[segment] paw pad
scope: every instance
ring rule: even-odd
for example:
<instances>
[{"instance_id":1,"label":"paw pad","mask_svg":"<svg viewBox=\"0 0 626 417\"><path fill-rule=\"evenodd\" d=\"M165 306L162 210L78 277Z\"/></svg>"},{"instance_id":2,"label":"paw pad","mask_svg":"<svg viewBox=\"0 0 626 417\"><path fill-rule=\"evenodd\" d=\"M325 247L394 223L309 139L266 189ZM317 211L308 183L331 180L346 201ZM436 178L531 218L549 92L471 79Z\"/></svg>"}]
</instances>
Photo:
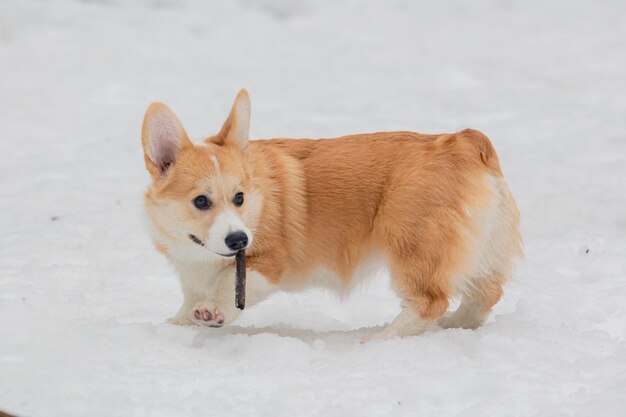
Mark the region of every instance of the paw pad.
<instances>
[{"instance_id":1,"label":"paw pad","mask_svg":"<svg viewBox=\"0 0 626 417\"><path fill-rule=\"evenodd\" d=\"M224 318L223 314L216 309L210 309L205 306L197 306L193 311L193 321L197 324L212 327L221 327L224 323Z\"/></svg>"}]
</instances>

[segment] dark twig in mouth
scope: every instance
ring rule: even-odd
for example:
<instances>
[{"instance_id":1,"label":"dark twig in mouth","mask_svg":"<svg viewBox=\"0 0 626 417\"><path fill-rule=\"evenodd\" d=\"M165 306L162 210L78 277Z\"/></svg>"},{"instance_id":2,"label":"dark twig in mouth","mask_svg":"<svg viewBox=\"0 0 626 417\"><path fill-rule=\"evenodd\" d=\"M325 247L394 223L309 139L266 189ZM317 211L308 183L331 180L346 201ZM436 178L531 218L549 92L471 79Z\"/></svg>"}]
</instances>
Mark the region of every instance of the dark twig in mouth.
<instances>
[{"instance_id":1,"label":"dark twig in mouth","mask_svg":"<svg viewBox=\"0 0 626 417\"><path fill-rule=\"evenodd\" d=\"M245 302L246 296L245 292L246 278L246 267L245 250L241 250L236 253L236 282L235 289L236 291L235 304L238 309L243 310L245 307Z\"/></svg>"},{"instance_id":2,"label":"dark twig in mouth","mask_svg":"<svg viewBox=\"0 0 626 417\"><path fill-rule=\"evenodd\" d=\"M188 236L193 242L198 244L202 246L205 246L204 242L196 236L192 234L189 234Z\"/></svg>"}]
</instances>

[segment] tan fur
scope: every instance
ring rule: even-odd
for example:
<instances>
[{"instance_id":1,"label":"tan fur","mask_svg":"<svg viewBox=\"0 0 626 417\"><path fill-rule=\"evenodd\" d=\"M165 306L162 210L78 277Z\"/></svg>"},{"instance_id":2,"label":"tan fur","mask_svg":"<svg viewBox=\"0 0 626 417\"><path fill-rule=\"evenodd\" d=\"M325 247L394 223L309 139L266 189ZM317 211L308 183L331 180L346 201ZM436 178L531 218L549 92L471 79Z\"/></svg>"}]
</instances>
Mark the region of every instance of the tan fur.
<instances>
[{"instance_id":1,"label":"tan fur","mask_svg":"<svg viewBox=\"0 0 626 417\"><path fill-rule=\"evenodd\" d=\"M426 135L409 132L388 132L347 136L330 140L280 139L250 141L242 148L228 135L238 124L235 108L219 134L207 139L203 145L192 145L185 136L174 164L162 179L147 155L146 165L154 181L144 197L149 214L160 237L156 247L166 254L169 240L184 239L188 233L200 235L206 232L219 212L231 206L230 195L237 191L245 192L246 204L237 210L244 222L254 233L253 246L247 250L248 266L277 287L306 287L308 278L318 267L340 276L343 286L350 287L358 266L376 254L382 254L388 263L394 288L407 305L422 319L430 322L446 313L449 298L459 294L479 306L481 322L502 294L502 287L511 272L514 259L522 256L518 210L504 181L496 153L487 137L478 131L467 129L454 134ZM190 203L195 196L209 191L215 205L209 212L199 212ZM178 215L177 224L185 230L167 230L163 217ZM174 201L175 211L159 212L164 201ZM219 173L211 158L213 154L219 163ZM151 107L146 116L147 121L155 109ZM144 150L147 145L144 121Z\"/></svg>"}]
</instances>

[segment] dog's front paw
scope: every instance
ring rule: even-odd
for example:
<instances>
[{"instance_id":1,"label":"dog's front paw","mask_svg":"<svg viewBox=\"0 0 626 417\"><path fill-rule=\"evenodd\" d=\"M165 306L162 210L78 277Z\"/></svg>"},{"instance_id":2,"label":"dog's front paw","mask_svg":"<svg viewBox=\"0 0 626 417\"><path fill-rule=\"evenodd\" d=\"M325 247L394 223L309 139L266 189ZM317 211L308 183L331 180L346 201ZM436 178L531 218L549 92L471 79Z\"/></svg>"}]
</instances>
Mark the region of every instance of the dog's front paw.
<instances>
[{"instance_id":1,"label":"dog's front paw","mask_svg":"<svg viewBox=\"0 0 626 417\"><path fill-rule=\"evenodd\" d=\"M222 327L225 319L223 314L214 304L205 302L198 302L193 308L191 312L191 317L192 322L198 325L204 326L215 327Z\"/></svg>"}]
</instances>

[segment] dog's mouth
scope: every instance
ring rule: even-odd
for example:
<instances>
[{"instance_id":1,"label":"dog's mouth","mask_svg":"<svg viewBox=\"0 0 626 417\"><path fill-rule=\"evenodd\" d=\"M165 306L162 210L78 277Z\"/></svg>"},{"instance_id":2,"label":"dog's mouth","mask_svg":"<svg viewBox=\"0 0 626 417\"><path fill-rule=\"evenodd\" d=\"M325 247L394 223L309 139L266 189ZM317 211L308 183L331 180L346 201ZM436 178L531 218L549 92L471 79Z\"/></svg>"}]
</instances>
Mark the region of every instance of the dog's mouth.
<instances>
[{"instance_id":1,"label":"dog's mouth","mask_svg":"<svg viewBox=\"0 0 626 417\"><path fill-rule=\"evenodd\" d=\"M190 234L188 236L190 240L199 245L204 247L206 246L204 242L199 238L196 235ZM234 252L229 254L215 253L218 255L226 258L230 258L235 256L237 252Z\"/></svg>"}]
</instances>

